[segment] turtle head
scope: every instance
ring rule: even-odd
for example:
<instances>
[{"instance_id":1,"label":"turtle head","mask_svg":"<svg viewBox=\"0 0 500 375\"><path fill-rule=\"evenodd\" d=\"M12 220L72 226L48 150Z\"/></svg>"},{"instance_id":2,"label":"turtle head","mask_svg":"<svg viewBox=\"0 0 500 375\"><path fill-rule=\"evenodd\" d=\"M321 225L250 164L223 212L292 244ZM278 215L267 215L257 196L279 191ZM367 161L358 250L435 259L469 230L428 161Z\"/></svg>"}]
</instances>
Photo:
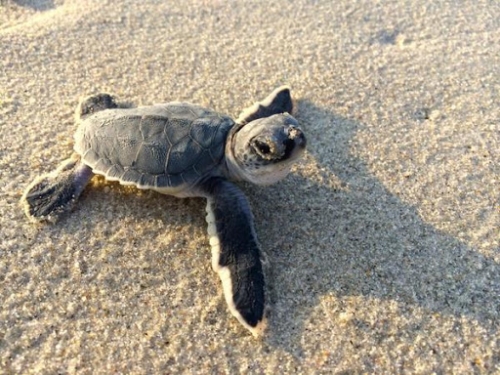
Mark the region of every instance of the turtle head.
<instances>
[{"instance_id":1,"label":"turtle head","mask_svg":"<svg viewBox=\"0 0 500 375\"><path fill-rule=\"evenodd\" d=\"M228 143L226 153L228 160L229 169L233 177L261 185L266 185L274 183L284 178L289 172L292 165L304 152L306 145L306 138L296 119L287 113L283 113L257 119L246 124L238 129Z\"/></svg>"}]
</instances>

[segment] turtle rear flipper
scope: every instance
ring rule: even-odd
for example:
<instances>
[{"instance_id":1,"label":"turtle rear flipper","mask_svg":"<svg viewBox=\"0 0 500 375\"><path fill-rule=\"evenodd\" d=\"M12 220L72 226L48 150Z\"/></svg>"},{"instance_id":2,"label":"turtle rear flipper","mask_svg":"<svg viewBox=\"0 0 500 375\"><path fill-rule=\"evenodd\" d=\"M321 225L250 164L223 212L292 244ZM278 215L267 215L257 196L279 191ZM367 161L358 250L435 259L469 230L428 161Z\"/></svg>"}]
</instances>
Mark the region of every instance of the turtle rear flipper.
<instances>
[{"instance_id":1,"label":"turtle rear flipper","mask_svg":"<svg viewBox=\"0 0 500 375\"><path fill-rule=\"evenodd\" d=\"M289 86L282 86L277 88L263 100L254 104L250 107L243 110L239 116L236 122L240 124L246 124L252 121L260 118L269 117L276 114L287 113L291 114L293 109L293 102L292 100Z\"/></svg>"},{"instance_id":2,"label":"turtle rear flipper","mask_svg":"<svg viewBox=\"0 0 500 375\"><path fill-rule=\"evenodd\" d=\"M262 334L266 326L265 313L265 287L260 248L256 237L252 214L247 200L237 186L226 180L218 178L213 178L203 183L202 190L208 199L207 214L208 229L212 251L212 268L218 273L222 283L225 299L230 311L244 327L251 331L253 335L258 336Z\"/></svg>"},{"instance_id":3,"label":"turtle rear flipper","mask_svg":"<svg viewBox=\"0 0 500 375\"><path fill-rule=\"evenodd\" d=\"M21 202L25 208L26 215L33 221L46 221L55 222L64 213L71 209L93 175L92 170L87 166L80 162L80 157L75 154L71 158L64 161L55 171L37 178L30 184L21 198Z\"/></svg>"}]
</instances>

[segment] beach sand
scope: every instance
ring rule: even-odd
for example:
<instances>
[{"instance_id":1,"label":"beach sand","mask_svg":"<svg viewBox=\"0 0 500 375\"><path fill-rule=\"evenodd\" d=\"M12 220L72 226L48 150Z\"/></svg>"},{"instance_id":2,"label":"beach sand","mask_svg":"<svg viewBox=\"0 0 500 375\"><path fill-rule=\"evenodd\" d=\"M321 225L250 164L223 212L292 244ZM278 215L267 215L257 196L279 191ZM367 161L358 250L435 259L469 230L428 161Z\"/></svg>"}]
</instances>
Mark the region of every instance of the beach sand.
<instances>
[{"instance_id":1,"label":"beach sand","mask_svg":"<svg viewBox=\"0 0 500 375\"><path fill-rule=\"evenodd\" d=\"M493 1L430 2L425 0L379 1L159 1L2 0L0 7L0 279L0 373L9 374L239 374L387 374L500 373L500 18L500 3ZM105 91L136 105L181 100L207 106L233 116L284 83L291 85L297 104L297 115L310 141L305 158L284 181L266 188L241 184L253 207L259 238L271 266L268 273L270 308L268 335L255 340L228 312L217 275L211 269L203 199L176 199L94 178L74 211L55 225L34 225L27 220L19 203L24 188L39 174L49 172L72 153L73 113L81 95Z\"/></svg>"}]
</instances>

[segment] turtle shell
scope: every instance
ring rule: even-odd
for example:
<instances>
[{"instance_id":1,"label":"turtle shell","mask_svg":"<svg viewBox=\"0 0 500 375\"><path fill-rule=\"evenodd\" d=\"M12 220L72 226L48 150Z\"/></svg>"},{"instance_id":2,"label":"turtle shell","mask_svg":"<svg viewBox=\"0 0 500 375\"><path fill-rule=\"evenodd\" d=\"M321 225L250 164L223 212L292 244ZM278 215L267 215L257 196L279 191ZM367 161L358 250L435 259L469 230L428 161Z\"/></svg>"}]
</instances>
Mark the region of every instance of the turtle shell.
<instances>
[{"instance_id":1,"label":"turtle shell","mask_svg":"<svg viewBox=\"0 0 500 375\"><path fill-rule=\"evenodd\" d=\"M154 189L168 193L180 192L194 185L204 176L215 174L224 157L225 143L229 131L234 124L232 119L201 107L186 103L169 103L145 107L109 109L97 112L81 122L75 135L75 151L81 155L83 162L93 169L94 173L103 174L108 180L115 180L126 185L135 185L140 188Z\"/></svg>"}]
</instances>

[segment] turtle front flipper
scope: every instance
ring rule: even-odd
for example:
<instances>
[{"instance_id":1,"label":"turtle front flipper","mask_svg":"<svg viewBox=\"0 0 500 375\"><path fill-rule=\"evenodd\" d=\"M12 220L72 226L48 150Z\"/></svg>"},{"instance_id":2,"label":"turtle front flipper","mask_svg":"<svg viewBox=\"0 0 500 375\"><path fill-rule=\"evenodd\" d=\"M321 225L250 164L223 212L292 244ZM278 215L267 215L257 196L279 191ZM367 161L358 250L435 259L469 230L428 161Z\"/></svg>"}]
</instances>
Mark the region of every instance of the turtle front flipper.
<instances>
[{"instance_id":1,"label":"turtle front flipper","mask_svg":"<svg viewBox=\"0 0 500 375\"><path fill-rule=\"evenodd\" d=\"M70 210L90 180L93 175L91 168L80 162L80 158L76 153L72 157L64 161L55 171L37 178L30 184L21 198L21 202L25 208L26 215L33 221L46 221L55 222L64 213Z\"/></svg>"},{"instance_id":2,"label":"turtle front flipper","mask_svg":"<svg viewBox=\"0 0 500 375\"><path fill-rule=\"evenodd\" d=\"M100 94L91 95L81 99L76 109L75 114L76 120L79 121L97 112L107 109L118 108L118 106L114 98L110 94L104 93L98 93Z\"/></svg>"},{"instance_id":3,"label":"turtle front flipper","mask_svg":"<svg viewBox=\"0 0 500 375\"><path fill-rule=\"evenodd\" d=\"M256 336L262 334L265 328L265 314L264 277L261 259L261 252L255 232L252 214L247 200L239 188L230 182L219 178L211 178L202 185L203 194L208 198L207 215L208 229L212 251L212 268L218 273L222 283L225 299L230 311L244 327L248 329Z\"/></svg>"},{"instance_id":4,"label":"turtle front flipper","mask_svg":"<svg viewBox=\"0 0 500 375\"><path fill-rule=\"evenodd\" d=\"M287 86L281 86L276 89L262 101L256 103L242 111L236 122L240 124L245 124L257 119L271 116L276 114L287 113L291 114L293 109L293 102L291 97L290 88Z\"/></svg>"}]
</instances>

